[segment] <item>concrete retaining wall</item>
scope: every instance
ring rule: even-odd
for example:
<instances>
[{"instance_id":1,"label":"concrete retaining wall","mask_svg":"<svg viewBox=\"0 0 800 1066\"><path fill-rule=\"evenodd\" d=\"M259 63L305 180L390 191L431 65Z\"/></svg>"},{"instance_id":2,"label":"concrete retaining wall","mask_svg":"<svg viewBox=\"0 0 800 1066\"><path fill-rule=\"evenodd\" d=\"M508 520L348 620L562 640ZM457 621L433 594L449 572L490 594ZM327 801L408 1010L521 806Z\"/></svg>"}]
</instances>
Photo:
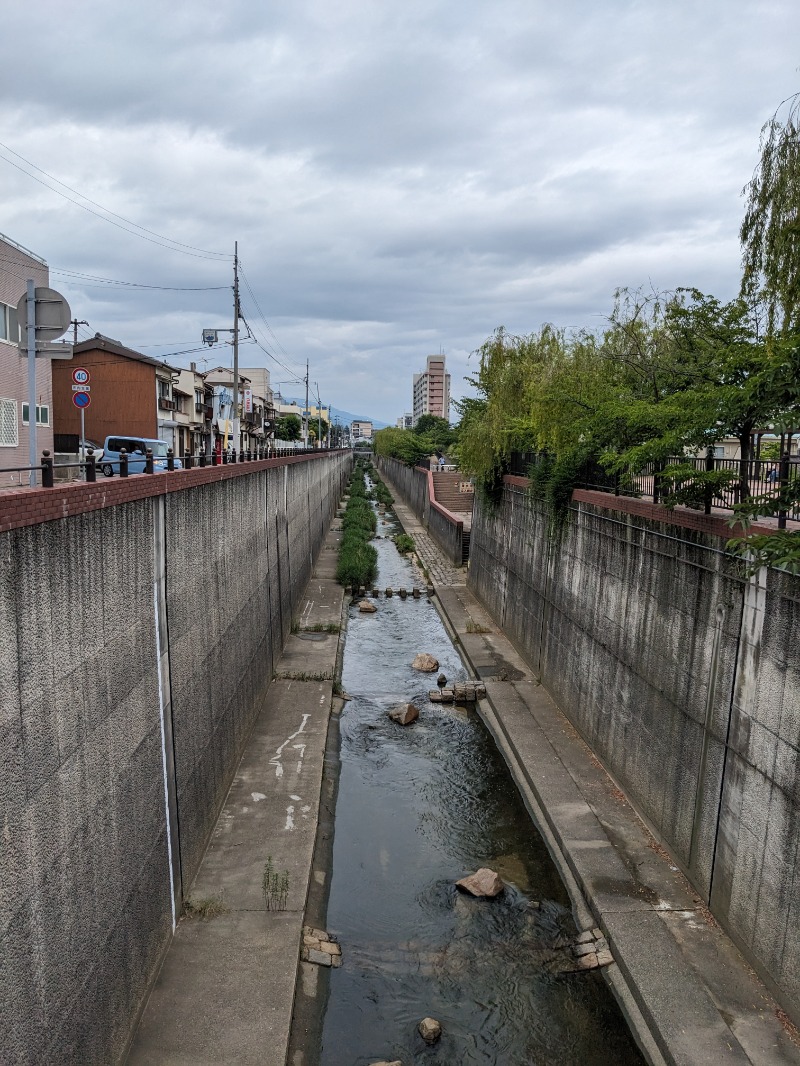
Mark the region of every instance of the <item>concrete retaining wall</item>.
<instances>
[{"instance_id":1,"label":"concrete retaining wall","mask_svg":"<svg viewBox=\"0 0 800 1066\"><path fill-rule=\"evenodd\" d=\"M454 565L461 566L463 561L463 521L435 501L431 471L420 468L411 468L395 459L376 456L375 461L378 468L390 480L405 502L428 529L440 548Z\"/></svg>"},{"instance_id":2,"label":"concrete retaining wall","mask_svg":"<svg viewBox=\"0 0 800 1066\"><path fill-rule=\"evenodd\" d=\"M561 538L548 536L546 513L518 485L506 484L500 509L492 513L479 501L473 523L469 584L538 672L549 691L619 781L684 868L721 923L766 976L790 1012L800 1001L800 641L800 580L772 570L746 582L718 536L681 526L681 519L658 507L644 517L586 499L578 503Z\"/></svg>"},{"instance_id":3,"label":"concrete retaining wall","mask_svg":"<svg viewBox=\"0 0 800 1066\"><path fill-rule=\"evenodd\" d=\"M294 459L33 491L0 500L0 619L6 636L0 647L0 810L4 837L0 860L0 1058L13 1063L109 1063L118 1059L171 933L182 890L187 892L248 734L262 706L271 673L352 464L349 452ZM54 511L69 517L36 521Z\"/></svg>"}]
</instances>

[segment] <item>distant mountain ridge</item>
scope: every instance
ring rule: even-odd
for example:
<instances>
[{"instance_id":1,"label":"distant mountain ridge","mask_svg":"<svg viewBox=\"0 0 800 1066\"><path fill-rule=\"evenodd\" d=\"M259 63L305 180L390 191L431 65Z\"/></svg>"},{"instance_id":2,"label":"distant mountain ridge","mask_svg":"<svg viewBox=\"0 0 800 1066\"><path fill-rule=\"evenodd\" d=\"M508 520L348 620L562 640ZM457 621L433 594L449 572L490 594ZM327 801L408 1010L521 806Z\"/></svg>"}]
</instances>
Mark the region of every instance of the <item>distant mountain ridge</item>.
<instances>
[{"instance_id":1,"label":"distant mountain ridge","mask_svg":"<svg viewBox=\"0 0 800 1066\"><path fill-rule=\"evenodd\" d=\"M387 428L390 424L376 419L369 416L346 411L331 404L330 407L332 423L338 416L340 426L348 425L353 421L370 421L375 429ZM304 400L297 398L284 398L283 403L296 403L302 408L304 405Z\"/></svg>"}]
</instances>

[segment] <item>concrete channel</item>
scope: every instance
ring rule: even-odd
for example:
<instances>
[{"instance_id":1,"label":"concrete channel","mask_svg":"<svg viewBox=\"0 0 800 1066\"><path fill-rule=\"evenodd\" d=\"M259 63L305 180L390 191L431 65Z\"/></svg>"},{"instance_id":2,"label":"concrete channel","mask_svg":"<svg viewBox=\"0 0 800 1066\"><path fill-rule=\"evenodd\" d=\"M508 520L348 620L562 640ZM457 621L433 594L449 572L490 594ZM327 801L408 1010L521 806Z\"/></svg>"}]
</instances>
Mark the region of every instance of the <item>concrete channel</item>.
<instances>
[{"instance_id":1,"label":"concrete channel","mask_svg":"<svg viewBox=\"0 0 800 1066\"><path fill-rule=\"evenodd\" d=\"M340 765L341 700L333 691L341 672L343 623L348 606L334 577L339 532L334 524L320 555L298 621L269 690L269 710L262 709L191 892L197 910L214 916L183 918L145 1009L127 1061L136 1064L314 1066L319 1059L331 984L343 972L300 961L304 925L327 929ZM601 927L616 961L601 972L628 1021L644 1060L653 1064L800 1064L800 1051L782 1025L772 1000L721 931L709 920L687 882L657 845L617 787L537 683L531 671L467 589L464 571L446 562L400 499L394 507L400 524L415 539L420 560L435 588L434 602L469 677L484 677L488 696L477 707L565 884L577 930ZM286 905L266 910L263 881L266 862L289 883ZM421 1050L419 1061L444 1062ZM374 1062L381 1056L352 1058L341 1061ZM522 1061L498 1055L497 1063Z\"/></svg>"}]
</instances>

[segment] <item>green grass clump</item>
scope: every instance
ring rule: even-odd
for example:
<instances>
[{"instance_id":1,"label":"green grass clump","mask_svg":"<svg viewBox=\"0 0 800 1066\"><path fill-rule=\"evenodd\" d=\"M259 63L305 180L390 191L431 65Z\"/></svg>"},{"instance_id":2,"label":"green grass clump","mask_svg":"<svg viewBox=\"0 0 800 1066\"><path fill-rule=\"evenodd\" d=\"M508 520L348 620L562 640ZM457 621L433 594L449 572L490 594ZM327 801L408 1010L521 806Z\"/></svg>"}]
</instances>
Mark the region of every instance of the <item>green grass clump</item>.
<instances>
[{"instance_id":1,"label":"green grass clump","mask_svg":"<svg viewBox=\"0 0 800 1066\"><path fill-rule=\"evenodd\" d=\"M415 550L415 544L413 538L404 533L398 535L393 538L397 550L402 554L406 554Z\"/></svg>"},{"instance_id":2,"label":"green grass clump","mask_svg":"<svg viewBox=\"0 0 800 1066\"><path fill-rule=\"evenodd\" d=\"M371 584L377 576L377 552L369 542L377 528L377 517L367 498L363 464L358 463L355 469L350 484L350 496L342 523L343 533L339 548L336 578L340 584L358 586Z\"/></svg>"},{"instance_id":3,"label":"green grass clump","mask_svg":"<svg viewBox=\"0 0 800 1066\"><path fill-rule=\"evenodd\" d=\"M340 550L336 573L336 579L341 585L365 586L373 583L377 576L377 552L371 544L364 542L353 542L347 543L343 539Z\"/></svg>"}]
</instances>

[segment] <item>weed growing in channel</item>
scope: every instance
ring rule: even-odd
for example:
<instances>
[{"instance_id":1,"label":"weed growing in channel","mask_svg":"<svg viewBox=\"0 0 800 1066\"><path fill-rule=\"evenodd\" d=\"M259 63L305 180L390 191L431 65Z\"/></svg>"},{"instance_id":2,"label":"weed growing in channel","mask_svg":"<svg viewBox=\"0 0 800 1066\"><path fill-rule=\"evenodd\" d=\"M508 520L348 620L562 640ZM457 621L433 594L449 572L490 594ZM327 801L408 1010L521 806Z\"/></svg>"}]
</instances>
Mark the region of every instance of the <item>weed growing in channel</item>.
<instances>
[{"instance_id":1,"label":"weed growing in channel","mask_svg":"<svg viewBox=\"0 0 800 1066\"><path fill-rule=\"evenodd\" d=\"M184 917L190 920L197 919L205 921L227 912L226 908L221 897L202 898L198 897L184 897L183 908Z\"/></svg>"},{"instance_id":2,"label":"weed growing in channel","mask_svg":"<svg viewBox=\"0 0 800 1066\"><path fill-rule=\"evenodd\" d=\"M262 875L262 889L266 910L285 910L288 902L289 884L289 872L285 870L279 874L273 867L272 857L268 856Z\"/></svg>"}]
</instances>

